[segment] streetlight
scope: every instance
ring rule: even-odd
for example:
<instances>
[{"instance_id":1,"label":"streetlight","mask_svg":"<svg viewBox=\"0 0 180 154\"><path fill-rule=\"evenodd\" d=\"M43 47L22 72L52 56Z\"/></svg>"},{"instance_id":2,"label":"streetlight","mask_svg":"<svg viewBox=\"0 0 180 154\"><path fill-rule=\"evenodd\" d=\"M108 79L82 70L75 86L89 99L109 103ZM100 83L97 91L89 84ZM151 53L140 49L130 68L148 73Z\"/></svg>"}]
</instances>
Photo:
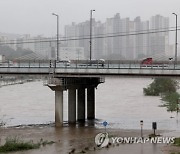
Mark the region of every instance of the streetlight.
<instances>
[{"instance_id":1,"label":"streetlight","mask_svg":"<svg viewBox=\"0 0 180 154\"><path fill-rule=\"evenodd\" d=\"M59 15L54 13L51 14L54 15L57 17L57 58L56 56L57 60L56 58L57 62L59 59L59 42L58 44L59 38Z\"/></svg>"},{"instance_id":2,"label":"streetlight","mask_svg":"<svg viewBox=\"0 0 180 154\"><path fill-rule=\"evenodd\" d=\"M174 68L175 70L175 65L177 65L177 14L175 13L171 13L174 14L176 17L176 31L175 44L175 55Z\"/></svg>"},{"instance_id":3,"label":"streetlight","mask_svg":"<svg viewBox=\"0 0 180 154\"><path fill-rule=\"evenodd\" d=\"M143 120L140 120L141 132L141 139L143 136Z\"/></svg>"},{"instance_id":4,"label":"streetlight","mask_svg":"<svg viewBox=\"0 0 180 154\"><path fill-rule=\"evenodd\" d=\"M90 10L90 63L91 61L92 55L91 51L92 53L92 15L93 11L96 11L94 10Z\"/></svg>"}]
</instances>

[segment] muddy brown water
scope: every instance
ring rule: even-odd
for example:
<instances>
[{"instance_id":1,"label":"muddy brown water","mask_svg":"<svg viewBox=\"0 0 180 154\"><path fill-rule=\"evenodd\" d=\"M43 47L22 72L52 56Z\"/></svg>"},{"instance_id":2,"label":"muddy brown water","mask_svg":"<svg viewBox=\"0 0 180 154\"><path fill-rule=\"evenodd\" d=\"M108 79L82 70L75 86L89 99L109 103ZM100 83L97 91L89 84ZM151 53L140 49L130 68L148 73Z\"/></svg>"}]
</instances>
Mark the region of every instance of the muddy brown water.
<instances>
[{"instance_id":1,"label":"muddy brown water","mask_svg":"<svg viewBox=\"0 0 180 154\"><path fill-rule=\"evenodd\" d=\"M107 128L135 129L140 129L140 120L143 120L143 129L152 129L152 122L157 122L157 129L176 130L180 130L180 118L179 114L167 112L165 107L157 107L162 104L160 97L156 97L146 96L143 95L143 88L149 84L154 80L151 78L138 78L116 77L106 77L105 83L101 84L97 87L96 94L96 117L97 119L95 125L99 128L103 128L102 123L105 119L108 123ZM39 124L54 123L54 105L54 92L50 90L47 86L43 86L43 84L40 80L36 82L32 82L16 85L8 86L0 88L0 117L5 121L7 126L12 126L24 124ZM64 91L64 121L67 121L67 91Z\"/></svg>"}]
</instances>

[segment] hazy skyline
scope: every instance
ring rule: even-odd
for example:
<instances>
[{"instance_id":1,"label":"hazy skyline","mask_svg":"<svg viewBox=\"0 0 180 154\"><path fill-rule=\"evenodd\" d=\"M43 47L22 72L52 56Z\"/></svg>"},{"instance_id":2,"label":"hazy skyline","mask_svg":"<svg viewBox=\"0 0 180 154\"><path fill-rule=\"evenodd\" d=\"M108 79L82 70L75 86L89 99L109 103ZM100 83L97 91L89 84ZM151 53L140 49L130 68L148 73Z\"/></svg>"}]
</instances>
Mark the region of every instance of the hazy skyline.
<instances>
[{"instance_id":1,"label":"hazy skyline","mask_svg":"<svg viewBox=\"0 0 180 154\"><path fill-rule=\"evenodd\" d=\"M174 12L178 15L179 22L180 20L180 10L179 8L180 4L180 0L148 0L150 1L140 0L123 1L117 0L57 0L4 0L0 0L0 20L1 18L0 32L4 33L25 34L37 35L52 36L56 36L56 17L52 15L53 12L59 15L60 20L59 25L60 33L64 33L64 26L72 23L73 22L79 23L90 19L90 10L93 9L97 10L93 14L93 18L100 21L105 22L106 18L112 18L116 13L120 13L121 18L131 17L130 18L132 21L136 16L140 16L142 20L149 20L151 16L159 14L166 17L169 17L170 21L170 27L175 27L175 16L171 14Z\"/></svg>"}]
</instances>

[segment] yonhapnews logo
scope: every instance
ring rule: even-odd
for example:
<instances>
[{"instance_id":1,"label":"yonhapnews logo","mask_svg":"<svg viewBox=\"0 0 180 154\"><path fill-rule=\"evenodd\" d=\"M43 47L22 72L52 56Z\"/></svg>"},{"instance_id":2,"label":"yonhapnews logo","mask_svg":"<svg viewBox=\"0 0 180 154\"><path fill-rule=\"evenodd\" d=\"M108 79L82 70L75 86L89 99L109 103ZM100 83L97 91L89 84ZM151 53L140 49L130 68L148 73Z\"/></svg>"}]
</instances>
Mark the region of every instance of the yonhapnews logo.
<instances>
[{"instance_id":1,"label":"yonhapnews logo","mask_svg":"<svg viewBox=\"0 0 180 154\"><path fill-rule=\"evenodd\" d=\"M126 144L138 143L143 144L149 142L149 143L158 144L170 144L174 143L175 137L165 137L161 136L149 138L150 137L110 137L109 139L109 136L107 132L103 133L100 133L95 136L95 143L97 146L98 147L102 148L107 146L109 143L114 144L128 143Z\"/></svg>"},{"instance_id":2,"label":"yonhapnews logo","mask_svg":"<svg viewBox=\"0 0 180 154\"><path fill-rule=\"evenodd\" d=\"M95 142L97 146L98 147L102 148L107 146L109 142L109 140L110 140L107 132L103 133L101 133L97 134L95 138Z\"/></svg>"}]
</instances>

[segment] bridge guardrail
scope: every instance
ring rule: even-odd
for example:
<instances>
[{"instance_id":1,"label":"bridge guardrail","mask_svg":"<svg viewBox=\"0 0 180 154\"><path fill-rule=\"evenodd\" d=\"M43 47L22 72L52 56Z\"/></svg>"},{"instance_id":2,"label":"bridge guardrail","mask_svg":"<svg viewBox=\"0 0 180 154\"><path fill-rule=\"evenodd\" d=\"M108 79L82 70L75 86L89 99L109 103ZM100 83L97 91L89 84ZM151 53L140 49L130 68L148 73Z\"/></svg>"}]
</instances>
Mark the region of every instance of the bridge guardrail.
<instances>
[{"instance_id":1,"label":"bridge guardrail","mask_svg":"<svg viewBox=\"0 0 180 154\"><path fill-rule=\"evenodd\" d=\"M53 69L60 68L67 69L71 68L72 69L128 69L134 68L133 69L180 69L180 64L178 63L175 68L173 63L168 61L159 62L159 64L157 64L157 62L151 64L147 66L146 65L142 65L140 61L116 61L106 60L103 64L101 63L94 63L92 64L75 60L70 63L68 63L68 65L65 63L58 63L54 60L21 60L23 61L17 60L19 61L6 61L6 62L1 64L0 67L1 68L53 68L49 70L53 71L51 70Z\"/></svg>"}]
</instances>

